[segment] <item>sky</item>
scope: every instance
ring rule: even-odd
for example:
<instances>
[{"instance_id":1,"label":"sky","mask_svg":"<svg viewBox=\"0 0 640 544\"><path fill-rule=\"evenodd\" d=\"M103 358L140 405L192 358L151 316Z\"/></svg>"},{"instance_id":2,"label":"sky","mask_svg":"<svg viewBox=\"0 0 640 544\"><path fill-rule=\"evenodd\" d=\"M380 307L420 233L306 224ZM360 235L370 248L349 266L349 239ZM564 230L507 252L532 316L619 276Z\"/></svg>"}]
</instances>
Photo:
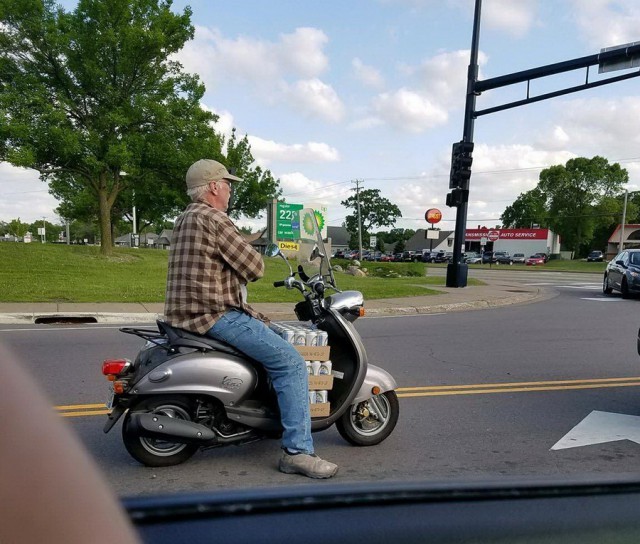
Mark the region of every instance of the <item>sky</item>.
<instances>
[{"instance_id":1,"label":"sky","mask_svg":"<svg viewBox=\"0 0 640 544\"><path fill-rule=\"evenodd\" d=\"M196 36L177 56L187 72L197 73L207 88L202 105L220 116L215 129L227 135L234 126L241 137L247 134L256 163L279 179L285 201L292 203L321 203L327 205L329 226L341 226L349 211L339 203L353 194L358 180L362 189L377 189L403 212L396 228L426 228L425 211L436 206L444 215L439 227L447 231L455 228L455 209L445 206L452 143L461 139L474 7L474 0L325 0L318 2L298 0L221 2L217 0L174 0L174 11L191 5ZM629 170L628 190L640 190L640 77L477 118L474 131L475 148L466 227L500 225L500 215L520 194L535 187L541 170L574 157L603 156ZM640 41L640 14L635 0L483 0L479 44L479 80L599 53L601 48ZM56 202L36 172L0 163L0 221L43 219L56 223ZM586 69L531 82L531 96L585 82ZM525 83L478 95L477 110L526 97ZM265 225L263 220L239 220L239 224L257 229ZM75 7L75 0L61 1L66 10ZM601 79L592 66L589 80Z\"/></svg>"}]
</instances>

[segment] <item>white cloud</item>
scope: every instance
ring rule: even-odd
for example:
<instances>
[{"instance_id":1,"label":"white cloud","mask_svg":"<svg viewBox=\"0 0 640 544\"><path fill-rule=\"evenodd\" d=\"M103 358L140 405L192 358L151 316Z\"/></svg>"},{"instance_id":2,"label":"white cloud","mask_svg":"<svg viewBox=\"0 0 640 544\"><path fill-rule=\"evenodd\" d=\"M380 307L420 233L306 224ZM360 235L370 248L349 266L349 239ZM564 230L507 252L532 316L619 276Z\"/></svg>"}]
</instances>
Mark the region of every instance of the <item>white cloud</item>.
<instances>
[{"instance_id":1,"label":"white cloud","mask_svg":"<svg viewBox=\"0 0 640 544\"><path fill-rule=\"evenodd\" d=\"M300 80L288 88L287 94L292 104L308 115L321 118L327 121L335 123L343 119L345 112L345 107L332 87L317 79Z\"/></svg>"},{"instance_id":2,"label":"white cloud","mask_svg":"<svg viewBox=\"0 0 640 544\"><path fill-rule=\"evenodd\" d=\"M8 221L19 218L24 222L31 223L44 217L51 222L58 222L58 217L53 210L59 205L58 201L48 193L48 185L40 180L38 172L34 170L15 167L5 162L0 162L0 221Z\"/></svg>"},{"instance_id":3,"label":"white cloud","mask_svg":"<svg viewBox=\"0 0 640 544\"><path fill-rule=\"evenodd\" d=\"M638 27L640 27L640 14L637 0L571 0L576 22L589 44L596 49L629 43L638 40Z\"/></svg>"},{"instance_id":4,"label":"white cloud","mask_svg":"<svg viewBox=\"0 0 640 544\"><path fill-rule=\"evenodd\" d=\"M270 104L280 102L291 103L305 114L333 122L341 120L344 114L344 106L333 88L319 79L320 75L329 68L329 60L323 49L329 40L320 29L307 27L299 28L288 34L281 34L276 42L240 36L234 39L226 38L219 30L197 26L195 39L187 43L177 58L184 66L186 71L199 74L208 89L214 89L228 82L241 83L245 89L253 92L257 98Z\"/></svg>"},{"instance_id":5,"label":"white cloud","mask_svg":"<svg viewBox=\"0 0 640 544\"><path fill-rule=\"evenodd\" d=\"M369 111L364 113L362 117L350 125L350 129L366 129L385 122L400 131L418 133L445 124L449 118L448 112L461 107L464 102L469 54L468 49L459 51L440 53L415 66L401 64L398 68L400 74L406 78L415 80L414 87L404 86L399 89L382 93L373 99ZM487 59L485 54L479 52L478 61L479 65L485 64Z\"/></svg>"},{"instance_id":6,"label":"white cloud","mask_svg":"<svg viewBox=\"0 0 640 544\"><path fill-rule=\"evenodd\" d=\"M353 58L352 64L356 78L368 87L379 88L384 87L384 79L378 70L373 67L366 65L358 58Z\"/></svg>"},{"instance_id":7,"label":"white cloud","mask_svg":"<svg viewBox=\"0 0 640 544\"><path fill-rule=\"evenodd\" d=\"M295 144L289 145L283 144L253 136L249 136L252 153L257 162L265 166L269 165L272 161L310 163L335 162L339 160L339 154L337 150L325 143L313 142L309 142L305 144Z\"/></svg>"},{"instance_id":8,"label":"white cloud","mask_svg":"<svg viewBox=\"0 0 640 544\"><path fill-rule=\"evenodd\" d=\"M275 52L283 67L288 67L295 74L304 78L312 78L324 72L330 64L327 57L322 50L328 41L328 37L320 29L306 27L297 29L291 34L283 34L279 43L274 46Z\"/></svg>"},{"instance_id":9,"label":"white cloud","mask_svg":"<svg viewBox=\"0 0 640 544\"><path fill-rule=\"evenodd\" d=\"M536 13L537 0L492 0L483 4L482 11L482 21L487 27L502 30L514 36L519 37L523 36L527 33L534 22ZM580 5L588 3L582 0Z\"/></svg>"},{"instance_id":10,"label":"white cloud","mask_svg":"<svg viewBox=\"0 0 640 544\"><path fill-rule=\"evenodd\" d=\"M415 133L446 123L448 119L447 111L439 105L434 103L428 98L406 88L402 88L393 93L383 93L374 99L372 107L376 115L397 129Z\"/></svg>"}]
</instances>

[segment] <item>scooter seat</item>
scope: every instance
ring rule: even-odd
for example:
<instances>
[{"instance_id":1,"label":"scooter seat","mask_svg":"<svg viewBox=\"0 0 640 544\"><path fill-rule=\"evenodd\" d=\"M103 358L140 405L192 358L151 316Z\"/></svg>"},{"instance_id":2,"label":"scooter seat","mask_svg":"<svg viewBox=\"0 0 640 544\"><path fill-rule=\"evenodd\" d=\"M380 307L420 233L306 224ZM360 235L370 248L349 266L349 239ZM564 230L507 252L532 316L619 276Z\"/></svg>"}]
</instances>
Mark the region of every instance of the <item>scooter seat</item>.
<instances>
[{"instance_id":1,"label":"scooter seat","mask_svg":"<svg viewBox=\"0 0 640 544\"><path fill-rule=\"evenodd\" d=\"M157 324L159 331L167 337L169 346L173 348L186 347L208 351L212 350L219 351L233 355L246 358L246 355L232 346L224 342L216 340L210 337L192 333L184 329L174 327L163 321L158 320Z\"/></svg>"}]
</instances>

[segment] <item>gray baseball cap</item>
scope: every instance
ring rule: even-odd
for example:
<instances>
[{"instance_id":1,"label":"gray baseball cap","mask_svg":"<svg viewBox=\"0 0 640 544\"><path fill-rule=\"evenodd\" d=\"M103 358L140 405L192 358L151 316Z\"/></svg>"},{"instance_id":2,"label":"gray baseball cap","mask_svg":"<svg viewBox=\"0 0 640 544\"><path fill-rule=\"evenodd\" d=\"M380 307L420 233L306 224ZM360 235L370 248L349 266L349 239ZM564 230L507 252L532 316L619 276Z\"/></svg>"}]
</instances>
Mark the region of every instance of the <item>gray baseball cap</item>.
<instances>
[{"instance_id":1,"label":"gray baseball cap","mask_svg":"<svg viewBox=\"0 0 640 544\"><path fill-rule=\"evenodd\" d=\"M240 182L244 180L229 173L225 166L219 162L211 159L201 159L192 164L189 168L186 175L186 180L187 188L190 189L200 186L205 185L210 182L225 179L234 182Z\"/></svg>"}]
</instances>

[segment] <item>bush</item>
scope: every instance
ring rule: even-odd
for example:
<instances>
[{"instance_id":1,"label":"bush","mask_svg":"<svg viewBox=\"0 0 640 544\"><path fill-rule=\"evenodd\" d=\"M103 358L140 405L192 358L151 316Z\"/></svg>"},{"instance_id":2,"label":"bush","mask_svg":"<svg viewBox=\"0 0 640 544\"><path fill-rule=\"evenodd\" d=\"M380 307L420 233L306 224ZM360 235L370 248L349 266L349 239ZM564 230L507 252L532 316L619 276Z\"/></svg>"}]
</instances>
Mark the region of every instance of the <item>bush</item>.
<instances>
[{"instance_id":1,"label":"bush","mask_svg":"<svg viewBox=\"0 0 640 544\"><path fill-rule=\"evenodd\" d=\"M368 274L369 276L378 277L422 277L426 275L426 267L424 263L416 263L412 262L400 263L385 263L377 262L375 263L369 263Z\"/></svg>"}]
</instances>

